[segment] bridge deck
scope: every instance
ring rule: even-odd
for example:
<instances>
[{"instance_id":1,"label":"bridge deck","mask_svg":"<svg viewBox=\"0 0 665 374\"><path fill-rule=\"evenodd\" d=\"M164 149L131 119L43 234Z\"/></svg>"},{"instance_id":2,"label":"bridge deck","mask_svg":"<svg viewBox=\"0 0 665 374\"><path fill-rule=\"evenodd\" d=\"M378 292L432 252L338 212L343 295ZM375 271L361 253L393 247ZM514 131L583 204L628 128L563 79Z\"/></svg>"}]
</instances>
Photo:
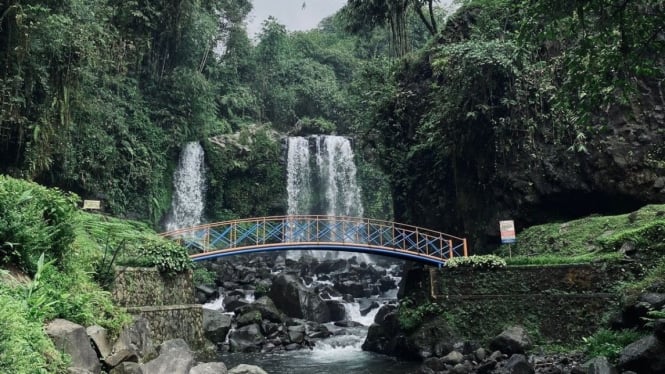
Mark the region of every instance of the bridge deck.
<instances>
[{"instance_id":1,"label":"bridge deck","mask_svg":"<svg viewBox=\"0 0 665 374\"><path fill-rule=\"evenodd\" d=\"M427 229L393 222L362 218L319 216L279 216L244 219L207 224L163 233L163 236L177 240L194 252L190 257L195 261L243 253L280 250L332 250L371 253L399 257L441 265L451 258L457 256L467 256L468 252L466 239Z\"/></svg>"}]
</instances>

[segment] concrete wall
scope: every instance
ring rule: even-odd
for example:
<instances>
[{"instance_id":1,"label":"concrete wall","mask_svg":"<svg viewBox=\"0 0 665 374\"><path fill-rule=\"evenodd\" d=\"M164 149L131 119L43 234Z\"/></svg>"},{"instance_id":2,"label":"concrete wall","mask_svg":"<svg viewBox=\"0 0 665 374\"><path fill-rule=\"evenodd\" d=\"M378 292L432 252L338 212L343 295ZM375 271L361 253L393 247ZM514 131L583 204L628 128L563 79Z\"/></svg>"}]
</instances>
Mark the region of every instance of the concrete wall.
<instances>
[{"instance_id":1,"label":"concrete wall","mask_svg":"<svg viewBox=\"0 0 665 374\"><path fill-rule=\"evenodd\" d=\"M139 268L117 267L116 272L116 278L112 294L115 302L120 305L125 306L130 314L144 316L150 323L151 335L155 345L167 340L177 338L184 338L193 349L202 348L204 344L202 328L202 310L201 305L195 304L195 294L191 271L174 275L162 274L155 268Z\"/></svg>"},{"instance_id":2,"label":"concrete wall","mask_svg":"<svg viewBox=\"0 0 665 374\"><path fill-rule=\"evenodd\" d=\"M605 265L568 265L564 266L510 267L505 269L474 271L466 269L430 269L431 300L443 306L444 311L440 317L472 339L485 340L501 332L508 324L523 324L538 341L548 343L569 343L590 335L602 325L603 321L615 311L618 304L617 296L612 293L613 287L620 278L617 274L627 274L626 270Z\"/></svg>"}]
</instances>

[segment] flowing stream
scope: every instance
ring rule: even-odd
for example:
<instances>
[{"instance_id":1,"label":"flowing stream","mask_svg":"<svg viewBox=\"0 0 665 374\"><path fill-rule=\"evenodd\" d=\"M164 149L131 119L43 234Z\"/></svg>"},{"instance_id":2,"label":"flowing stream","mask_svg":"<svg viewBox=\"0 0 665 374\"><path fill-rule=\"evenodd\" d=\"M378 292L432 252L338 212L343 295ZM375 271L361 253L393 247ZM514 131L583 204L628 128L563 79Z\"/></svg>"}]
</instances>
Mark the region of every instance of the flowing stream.
<instances>
[{"instance_id":1,"label":"flowing stream","mask_svg":"<svg viewBox=\"0 0 665 374\"><path fill-rule=\"evenodd\" d=\"M315 346L310 350L304 349L295 351L274 353L226 353L221 355L220 360L224 362L229 369L240 364L247 364L259 366L269 373L310 374L399 374L420 373L420 363L398 361L394 358L365 351L361 347L367 335L368 328L373 322L380 307L371 309L366 315L362 315L359 302L343 302L347 320L358 322L362 326L352 327L338 327L331 323L326 324L327 328L334 334L328 338L316 341ZM378 297L374 296L369 300L376 301L380 304L395 300L396 289L389 291ZM209 309L223 310L223 296L218 299L202 306ZM399 271L399 266L394 265L388 271L399 285L400 278L393 273ZM315 279L306 287L320 287L329 283ZM246 294L246 301L253 300L252 295Z\"/></svg>"}]
</instances>

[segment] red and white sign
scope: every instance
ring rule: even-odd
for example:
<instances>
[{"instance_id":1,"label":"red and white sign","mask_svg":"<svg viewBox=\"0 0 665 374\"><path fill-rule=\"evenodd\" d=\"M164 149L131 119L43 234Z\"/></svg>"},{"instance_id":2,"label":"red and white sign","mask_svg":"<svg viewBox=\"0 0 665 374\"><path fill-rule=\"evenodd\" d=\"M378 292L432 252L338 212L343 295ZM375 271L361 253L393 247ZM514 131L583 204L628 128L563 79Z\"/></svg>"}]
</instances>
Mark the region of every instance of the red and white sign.
<instances>
[{"instance_id":1,"label":"red and white sign","mask_svg":"<svg viewBox=\"0 0 665 374\"><path fill-rule=\"evenodd\" d=\"M501 239L501 243L516 243L516 233L514 224L514 220L504 220L499 222Z\"/></svg>"}]
</instances>

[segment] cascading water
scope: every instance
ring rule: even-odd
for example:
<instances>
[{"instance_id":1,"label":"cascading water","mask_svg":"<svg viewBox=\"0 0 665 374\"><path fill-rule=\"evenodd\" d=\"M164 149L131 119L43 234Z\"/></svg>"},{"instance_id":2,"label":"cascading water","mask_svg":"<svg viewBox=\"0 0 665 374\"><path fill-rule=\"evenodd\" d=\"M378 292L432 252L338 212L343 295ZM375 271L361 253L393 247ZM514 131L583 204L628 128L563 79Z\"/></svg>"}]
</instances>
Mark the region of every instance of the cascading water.
<instances>
[{"instance_id":1,"label":"cascading water","mask_svg":"<svg viewBox=\"0 0 665 374\"><path fill-rule=\"evenodd\" d=\"M288 140L287 169L287 200L288 206L287 215L308 214L310 209L311 187L311 175L310 160L309 143L307 139L302 137L290 137Z\"/></svg>"},{"instance_id":2,"label":"cascading water","mask_svg":"<svg viewBox=\"0 0 665 374\"><path fill-rule=\"evenodd\" d=\"M333 216L362 217L363 209L360 188L357 183L356 176L357 172L350 140L340 136L315 135L307 138L303 137L288 137L287 169L288 215L307 215L312 214ZM315 252L311 251L299 252L290 251L288 257L297 258L304 253L321 259L326 258L349 258L356 255L362 261L369 262L368 255L334 252ZM343 233L331 232L331 237L344 237ZM300 238L290 238L295 241Z\"/></svg>"},{"instance_id":3,"label":"cascading water","mask_svg":"<svg viewBox=\"0 0 665 374\"><path fill-rule=\"evenodd\" d=\"M288 215L320 214L322 215L360 217L364 214L362 205L361 192L356 180L356 168L352 148L349 139L341 136L312 136L308 138L300 137L288 137L287 171ZM310 152L311 147L315 149L315 153ZM312 156L316 157L312 163Z\"/></svg>"},{"instance_id":4,"label":"cascading water","mask_svg":"<svg viewBox=\"0 0 665 374\"><path fill-rule=\"evenodd\" d=\"M165 224L166 231L195 226L201 223L202 215L204 207L204 195L205 183L204 150L198 142L191 142L186 144L181 152L179 163L173 177L174 190L171 208Z\"/></svg>"},{"instance_id":5,"label":"cascading water","mask_svg":"<svg viewBox=\"0 0 665 374\"><path fill-rule=\"evenodd\" d=\"M320 178L321 188L324 192L326 209L324 214L332 216L362 217L363 211L360 189L356 180L356 167L353 153L349 139L339 136L321 136L316 138L316 162Z\"/></svg>"}]
</instances>

